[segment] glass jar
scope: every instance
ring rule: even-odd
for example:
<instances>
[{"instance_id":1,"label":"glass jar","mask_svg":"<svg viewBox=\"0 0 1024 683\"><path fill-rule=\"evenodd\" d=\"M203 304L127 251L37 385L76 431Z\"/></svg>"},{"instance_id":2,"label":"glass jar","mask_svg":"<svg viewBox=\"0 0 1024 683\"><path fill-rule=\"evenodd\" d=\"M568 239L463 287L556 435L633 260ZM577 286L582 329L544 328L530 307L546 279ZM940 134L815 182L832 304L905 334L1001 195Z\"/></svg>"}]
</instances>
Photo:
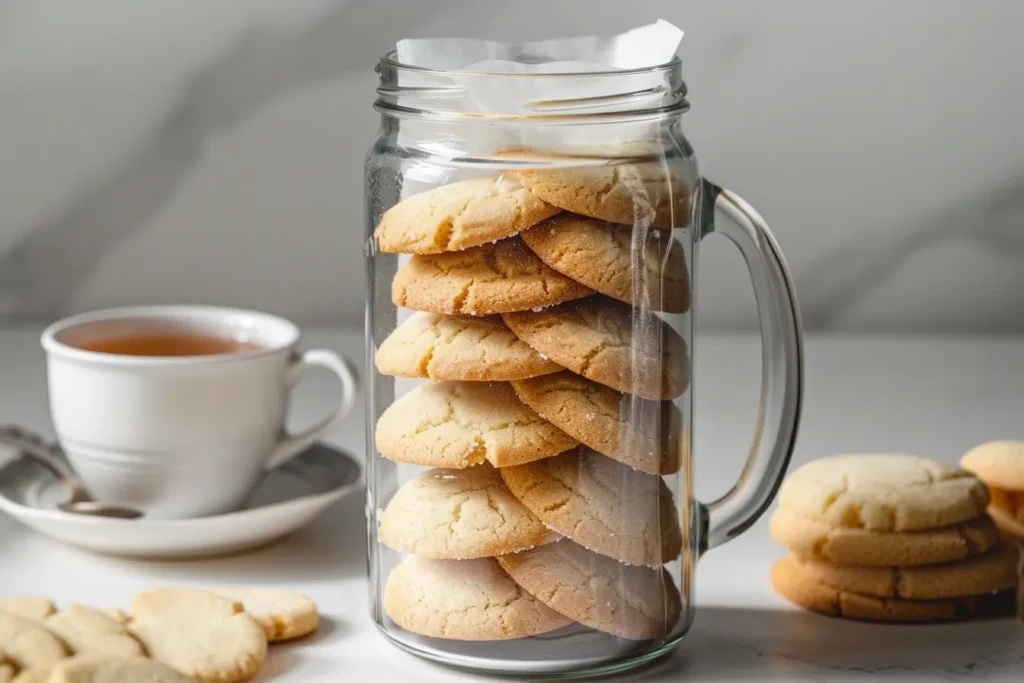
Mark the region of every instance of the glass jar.
<instances>
[{"instance_id":1,"label":"glass jar","mask_svg":"<svg viewBox=\"0 0 1024 683\"><path fill-rule=\"evenodd\" d=\"M520 676L588 676L631 668L666 653L683 638L694 616L694 565L703 552L745 531L769 505L785 472L797 432L802 390L801 328L792 283L777 245L759 215L739 197L700 177L694 153L681 132L687 106L679 59L653 68L600 73L514 74L432 70L400 64L392 53L378 65L381 127L366 160L367 266L368 468L369 580L372 618L389 641L419 656L462 669ZM717 231L732 239L747 262L756 294L764 348L762 398L753 447L739 481L726 496L707 504L694 500L692 466L694 274L700 240Z\"/></svg>"}]
</instances>

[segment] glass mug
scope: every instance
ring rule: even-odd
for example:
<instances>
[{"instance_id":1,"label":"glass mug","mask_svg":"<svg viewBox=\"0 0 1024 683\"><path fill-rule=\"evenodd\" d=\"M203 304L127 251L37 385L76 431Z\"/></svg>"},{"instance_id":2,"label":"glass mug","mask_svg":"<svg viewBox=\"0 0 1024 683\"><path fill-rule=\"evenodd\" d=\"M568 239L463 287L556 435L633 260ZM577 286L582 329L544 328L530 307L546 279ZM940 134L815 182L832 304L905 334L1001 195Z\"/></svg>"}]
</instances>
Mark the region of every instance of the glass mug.
<instances>
[{"instance_id":1,"label":"glass mug","mask_svg":"<svg viewBox=\"0 0 1024 683\"><path fill-rule=\"evenodd\" d=\"M399 648L436 662L477 672L524 676L589 676L630 669L667 653L684 637L694 617L694 566L702 553L745 531L767 509L784 475L795 442L802 402L802 331L791 279L779 248L760 215L737 195L701 178L681 125L687 105L679 58L658 67L602 73L513 74L434 70L400 64L392 53L378 65L381 127L366 159L368 411L368 566L372 618L382 633ZM691 455L694 391L690 384L695 262L702 238L721 232L738 247L749 268L756 295L763 342L762 395L752 450L735 487L707 505L694 499Z\"/></svg>"}]
</instances>

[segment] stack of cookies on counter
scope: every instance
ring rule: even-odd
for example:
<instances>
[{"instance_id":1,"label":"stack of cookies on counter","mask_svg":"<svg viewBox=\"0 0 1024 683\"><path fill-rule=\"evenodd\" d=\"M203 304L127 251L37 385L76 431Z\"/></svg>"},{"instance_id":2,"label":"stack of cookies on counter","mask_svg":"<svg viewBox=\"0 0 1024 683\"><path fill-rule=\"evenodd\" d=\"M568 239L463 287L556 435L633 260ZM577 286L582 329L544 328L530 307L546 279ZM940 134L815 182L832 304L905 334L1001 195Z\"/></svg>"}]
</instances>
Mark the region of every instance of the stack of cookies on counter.
<instances>
[{"instance_id":1,"label":"stack of cookies on counter","mask_svg":"<svg viewBox=\"0 0 1024 683\"><path fill-rule=\"evenodd\" d=\"M414 310L376 349L375 364L381 374L427 380L395 400L379 417L374 434L378 453L391 461L428 468L399 489L379 514L379 541L406 555L387 577L383 609L399 627L419 635L458 640L504 640L534 636L576 623L629 640L662 638L675 626L682 608L679 592L663 564L679 559L684 545L678 510L661 475L678 472L680 415L671 401L684 393L689 383L688 351L684 340L653 311L684 312L689 308L688 276L682 245L672 238L673 215L688 224L688 197L670 194L653 173L643 188L648 216L635 231L633 192L620 183L620 169L529 171L455 182L405 199L384 214L374 234L379 251L412 255L400 265L391 286L394 305ZM643 249L640 275L630 266L635 250Z\"/></svg>"},{"instance_id":2,"label":"stack of cookies on counter","mask_svg":"<svg viewBox=\"0 0 1024 683\"><path fill-rule=\"evenodd\" d=\"M830 615L873 621L939 621L1000 613L1012 605L1012 590L1017 584L1017 550L1003 541L985 510L990 498L984 484L972 474L916 455L843 455L816 460L792 472L779 491L779 507L770 520L771 537L792 551L772 568L771 581L776 592L803 608Z\"/></svg>"}]
</instances>

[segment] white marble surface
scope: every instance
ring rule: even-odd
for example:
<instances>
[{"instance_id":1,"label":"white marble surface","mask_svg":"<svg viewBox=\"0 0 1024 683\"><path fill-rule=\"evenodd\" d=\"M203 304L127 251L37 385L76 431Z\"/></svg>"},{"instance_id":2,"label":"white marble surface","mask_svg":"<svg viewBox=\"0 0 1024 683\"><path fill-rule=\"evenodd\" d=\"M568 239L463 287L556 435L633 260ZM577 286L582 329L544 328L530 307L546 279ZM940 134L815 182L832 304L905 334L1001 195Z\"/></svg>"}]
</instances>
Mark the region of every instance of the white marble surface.
<instances>
[{"instance_id":1,"label":"white marble surface","mask_svg":"<svg viewBox=\"0 0 1024 683\"><path fill-rule=\"evenodd\" d=\"M798 611L773 594L768 584L769 567L783 552L769 540L764 519L742 537L708 554L699 565L697 583L698 614L693 629L677 652L665 662L623 680L646 681L860 680L901 681L1019 681L1024 671L1024 625L1012 620L937 626L887 626L845 622ZM245 556L185 563L124 561L85 554L33 535L10 520L0 518L0 593L47 593L58 599L125 605L135 591L159 582L191 584L262 583L295 587L311 593L330 620L313 642L274 650L263 679L312 683L344 680L407 681L483 680L420 662L388 645L369 623L364 577L365 563L363 500L355 495L339 503L312 526L274 547ZM916 452L953 462L965 449L985 439L1024 437L1020 416L1024 395L1024 338L820 337L809 339L806 411L795 463L838 451L892 450ZM723 491L739 470L756 405L759 356L754 338L710 336L698 339L695 383L697 408L695 452L698 494L705 500ZM35 330L0 330L0 422L15 421L41 429L47 426L42 356L36 347ZM314 415L331 383L324 378L305 387L294 407L299 421ZM361 458L364 453L362 416L354 413L332 439ZM335 346L362 361L359 335L315 332L306 343Z\"/></svg>"},{"instance_id":2,"label":"white marble surface","mask_svg":"<svg viewBox=\"0 0 1024 683\"><path fill-rule=\"evenodd\" d=\"M361 313L362 158L378 124L373 110L375 60L402 37L458 34L509 39L614 31L664 16L688 32L681 49L693 106L685 125L707 175L749 197L775 227L796 274L810 329L1023 330L1024 314L1024 72L1019 65L1019 28L1024 22L1024 4L1017 0L830 0L737 0L725 3L708 0L521 0L509 4L471 0L317 0L213 2L206 0L34 0L0 5L0 317L50 319L66 312L117 304L195 301L268 309L307 321L359 322ZM721 328L753 323L751 297L737 258L721 243L705 250L701 267L702 323Z\"/></svg>"}]
</instances>

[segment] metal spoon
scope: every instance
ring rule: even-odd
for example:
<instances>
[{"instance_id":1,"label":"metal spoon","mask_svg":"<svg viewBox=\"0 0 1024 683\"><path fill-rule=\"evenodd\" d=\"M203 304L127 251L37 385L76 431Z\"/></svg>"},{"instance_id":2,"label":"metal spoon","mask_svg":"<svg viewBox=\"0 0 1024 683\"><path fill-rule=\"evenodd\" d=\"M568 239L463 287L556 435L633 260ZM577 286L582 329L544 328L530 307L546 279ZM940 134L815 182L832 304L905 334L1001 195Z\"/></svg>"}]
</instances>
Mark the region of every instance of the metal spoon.
<instances>
[{"instance_id":1,"label":"metal spoon","mask_svg":"<svg viewBox=\"0 0 1024 683\"><path fill-rule=\"evenodd\" d=\"M49 470L57 478L67 495L66 499L57 505L61 510L71 513L92 516L125 519L138 519L145 513L131 508L105 504L93 500L80 480L61 463L53 454L51 447L39 436L15 427L0 427L0 443L10 446Z\"/></svg>"}]
</instances>

